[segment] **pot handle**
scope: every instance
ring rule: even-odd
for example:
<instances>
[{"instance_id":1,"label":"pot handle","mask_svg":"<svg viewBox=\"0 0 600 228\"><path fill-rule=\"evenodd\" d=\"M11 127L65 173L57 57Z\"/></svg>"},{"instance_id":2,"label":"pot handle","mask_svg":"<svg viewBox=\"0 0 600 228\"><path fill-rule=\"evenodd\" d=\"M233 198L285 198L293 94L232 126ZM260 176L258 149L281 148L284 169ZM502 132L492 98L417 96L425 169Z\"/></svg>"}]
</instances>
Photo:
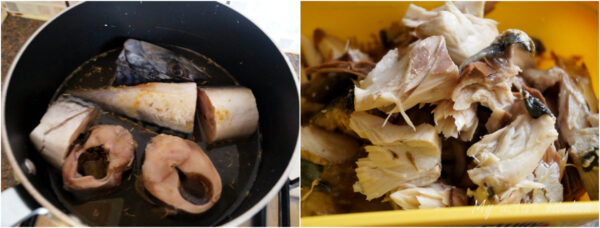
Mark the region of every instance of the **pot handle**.
<instances>
[{"instance_id":1,"label":"pot handle","mask_svg":"<svg viewBox=\"0 0 600 228\"><path fill-rule=\"evenodd\" d=\"M1 216L2 220L1 225L2 227L15 226L34 226L38 216L41 215L48 215L48 210L40 206L28 193L22 185L18 185L5 190L0 194L1 198Z\"/></svg>"}]
</instances>

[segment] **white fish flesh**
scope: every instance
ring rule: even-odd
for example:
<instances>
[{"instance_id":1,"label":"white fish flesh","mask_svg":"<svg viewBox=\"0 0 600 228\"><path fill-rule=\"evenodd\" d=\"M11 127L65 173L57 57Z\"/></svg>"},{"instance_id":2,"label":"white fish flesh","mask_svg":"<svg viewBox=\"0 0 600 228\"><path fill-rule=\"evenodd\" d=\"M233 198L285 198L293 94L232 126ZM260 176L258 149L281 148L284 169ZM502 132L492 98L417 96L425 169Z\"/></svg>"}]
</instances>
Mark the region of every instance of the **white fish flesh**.
<instances>
[{"instance_id":1,"label":"white fish flesh","mask_svg":"<svg viewBox=\"0 0 600 228\"><path fill-rule=\"evenodd\" d=\"M453 109L458 110L464 110L472 108L472 104L477 103L489 108L496 115L504 114L507 107L512 104L515 98L511 90L512 85L515 77L519 72L520 68L512 64L505 66L492 66L484 62L479 61L477 62L469 63L462 72L458 84L452 93L452 99L454 103Z\"/></svg>"},{"instance_id":2,"label":"white fish flesh","mask_svg":"<svg viewBox=\"0 0 600 228\"><path fill-rule=\"evenodd\" d=\"M468 200L464 191L457 188L436 182L430 185L421 187L411 187L392 192L390 195L390 199L403 209L417 209L438 208L454 206L460 206L467 205Z\"/></svg>"},{"instance_id":3,"label":"white fish flesh","mask_svg":"<svg viewBox=\"0 0 600 228\"><path fill-rule=\"evenodd\" d=\"M485 136L479 141L471 146L467 151L467 155L474 158L476 167L467 171L470 178L475 184L489 188L494 192L499 195L518 184L534 171L538 164L542 159L547 149L558 137L558 132L554 129L555 118L548 115L543 115L536 119L532 118L529 114L524 114L517 117L512 123L505 127Z\"/></svg>"},{"instance_id":4,"label":"white fish flesh","mask_svg":"<svg viewBox=\"0 0 600 228\"><path fill-rule=\"evenodd\" d=\"M200 117L200 121L203 127L207 142L211 143L222 140L247 136L253 134L256 130L258 126L259 115L254 95L250 89L242 87L207 87L205 88L198 88L198 104Z\"/></svg>"},{"instance_id":5,"label":"white fish flesh","mask_svg":"<svg viewBox=\"0 0 600 228\"><path fill-rule=\"evenodd\" d=\"M135 142L129 131L122 127L117 125L97 125L90 129L91 133L86 141L83 145L76 145L66 159L62 169L63 181L66 189L71 190L85 190L107 188L118 186L121 183L123 171L130 169L134 156Z\"/></svg>"},{"instance_id":6,"label":"white fish flesh","mask_svg":"<svg viewBox=\"0 0 600 228\"><path fill-rule=\"evenodd\" d=\"M390 113L400 112L409 125L414 126L404 111L409 109L418 104L430 103L449 98L458 78L458 68L452 61L448 55L444 39L440 36L433 36L414 42L409 48L407 54L401 55L397 49L390 50L376 65L374 69L359 84L354 90L356 111L361 111L378 108Z\"/></svg>"},{"instance_id":7,"label":"white fish flesh","mask_svg":"<svg viewBox=\"0 0 600 228\"><path fill-rule=\"evenodd\" d=\"M69 152L69 148L76 138L86 129L88 125L97 115L98 111L90 105L82 101L72 98L64 98L52 103L40 121L39 125L30 133L30 138L36 148L50 164L57 168L62 167L65 158Z\"/></svg>"},{"instance_id":8,"label":"white fish flesh","mask_svg":"<svg viewBox=\"0 0 600 228\"><path fill-rule=\"evenodd\" d=\"M479 10L460 4L461 9L470 13L461 12L454 3L448 1L445 5L436 9L429 11L416 5L410 4L403 19L402 20L405 26L416 29L416 36L422 39L432 36L443 36L447 43L449 53L453 60L457 65L461 65L466 59L475 54L492 43L498 34L497 25L496 21L479 17L480 15Z\"/></svg>"},{"instance_id":9,"label":"white fish flesh","mask_svg":"<svg viewBox=\"0 0 600 228\"><path fill-rule=\"evenodd\" d=\"M558 82L564 77L568 77L567 73L563 69L559 67L555 66L547 70L539 70L532 68L524 70L521 75L526 82L542 92L548 88L554 85Z\"/></svg>"},{"instance_id":10,"label":"white fish flesh","mask_svg":"<svg viewBox=\"0 0 600 228\"><path fill-rule=\"evenodd\" d=\"M339 164L350 161L357 155L360 150L360 145L354 138L341 134L320 129L321 128L310 125L311 126L302 127L301 132L301 151L302 158L310 161L314 163L322 165Z\"/></svg>"},{"instance_id":11,"label":"white fish flesh","mask_svg":"<svg viewBox=\"0 0 600 228\"><path fill-rule=\"evenodd\" d=\"M447 100L439 101L432 112L434 115L435 127L438 132L443 134L447 138L452 137L459 138L463 141L470 141L472 138L478 125L478 119L476 115L477 109L477 104L472 104L468 109L462 110L456 110L453 108L454 102Z\"/></svg>"},{"instance_id":12,"label":"white fish flesh","mask_svg":"<svg viewBox=\"0 0 600 228\"><path fill-rule=\"evenodd\" d=\"M194 116L196 109L197 86L193 81L186 83L151 83L141 84L134 86L123 86L98 89L70 91L71 94L99 104L106 109L122 114L132 118L152 123L164 127L187 133L192 133L194 125Z\"/></svg>"},{"instance_id":13,"label":"white fish flesh","mask_svg":"<svg viewBox=\"0 0 600 228\"><path fill-rule=\"evenodd\" d=\"M414 131L411 127L391 124L383 125L385 119L363 112L356 112L351 115L350 126L360 137L370 140L374 145L366 146L365 150L369 153L367 157L358 159L356 170L358 181L354 186L354 190L365 195L368 200L380 197L389 192L400 187L417 186L424 186L435 182L441 174L441 141L434 127L428 124L420 124Z\"/></svg>"},{"instance_id":14,"label":"white fish flesh","mask_svg":"<svg viewBox=\"0 0 600 228\"><path fill-rule=\"evenodd\" d=\"M558 127L562 141L566 142L569 146L568 152L571 156L581 178L584 186L589 195L592 200L598 200L598 173L599 169L598 164L599 153L598 150L599 142L598 113L595 113L590 110L583 95L572 79L567 75L563 75L560 81L559 104Z\"/></svg>"},{"instance_id":15,"label":"white fish flesh","mask_svg":"<svg viewBox=\"0 0 600 228\"><path fill-rule=\"evenodd\" d=\"M194 214L199 214L204 212L211 208L220 198L222 190L222 185L220 176L210 159L196 143L174 136L162 134L154 137L146 147L145 158L142 167L142 176L145 188L154 196L163 202L175 208Z\"/></svg>"}]
</instances>

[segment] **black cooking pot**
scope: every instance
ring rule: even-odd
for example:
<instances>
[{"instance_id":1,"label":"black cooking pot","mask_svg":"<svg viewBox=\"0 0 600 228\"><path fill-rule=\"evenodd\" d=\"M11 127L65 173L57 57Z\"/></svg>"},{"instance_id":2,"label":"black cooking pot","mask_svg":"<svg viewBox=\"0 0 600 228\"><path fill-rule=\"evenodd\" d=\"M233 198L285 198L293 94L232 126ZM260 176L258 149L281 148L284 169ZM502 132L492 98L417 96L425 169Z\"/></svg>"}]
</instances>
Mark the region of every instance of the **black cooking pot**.
<instances>
[{"instance_id":1,"label":"black cooking pot","mask_svg":"<svg viewBox=\"0 0 600 228\"><path fill-rule=\"evenodd\" d=\"M255 95L260 117L259 129L262 135L262 157L254 183L239 205L233 205L226 216L216 221L193 220L183 225L191 226L202 225L236 225L246 220L265 206L281 187L286 179L299 136L299 100L297 83L290 68L283 55L268 37L255 25L243 16L223 4L211 2L85 2L70 8L40 28L25 45L13 63L4 86L3 115L3 139L8 157L17 177L31 196L57 218L71 225L80 224L67 214L75 214L62 204L53 190L45 168L49 166L29 140L29 134L38 123L48 107L51 98L61 83L75 68L94 56L106 51L121 47L127 38L134 38L158 44L169 44L187 48L209 57L226 69L243 85L251 89ZM24 168L29 161L36 167L37 173ZM166 224L150 224L158 226Z\"/></svg>"}]
</instances>

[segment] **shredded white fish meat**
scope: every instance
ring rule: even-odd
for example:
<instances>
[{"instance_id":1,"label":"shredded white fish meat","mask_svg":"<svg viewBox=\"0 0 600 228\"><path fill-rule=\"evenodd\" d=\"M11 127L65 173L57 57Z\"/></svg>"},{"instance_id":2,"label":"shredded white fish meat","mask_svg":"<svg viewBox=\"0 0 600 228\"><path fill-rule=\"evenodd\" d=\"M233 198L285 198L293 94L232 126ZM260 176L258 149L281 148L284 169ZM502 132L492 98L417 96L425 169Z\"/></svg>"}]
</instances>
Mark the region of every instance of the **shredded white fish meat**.
<instances>
[{"instance_id":1,"label":"shredded white fish meat","mask_svg":"<svg viewBox=\"0 0 600 228\"><path fill-rule=\"evenodd\" d=\"M526 113L517 117L512 123L505 127L485 136L479 141L470 147L467 152L468 156L473 157L477 167L467 171L470 178L475 184L492 188L493 192L499 193L505 191L521 182L534 171L543 157L548 147L558 138L558 134L554 127L555 118L548 115L544 115L536 119L533 118Z\"/></svg>"},{"instance_id":2,"label":"shredded white fish meat","mask_svg":"<svg viewBox=\"0 0 600 228\"><path fill-rule=\"evenodd\" d=\"M400 126L392 124L382 125L385 120L383 118L362 112L356 112L351 115L350 126L359 136L370 140L375 145L365 146L368 156L358 160L356 170L358 181L354 186L354 190L365 195L368 200L380 197L393 190L403 186L423 186L435 182L441 174L441 141L434 127L428 124L422 124L416 127L415 131L408 126Z\"/></svg>"},{"instance_id":3,"label":"shredded white fish meat","mask_svg":"<svg viewBox=\"0 0 600 228\"><path fill-rule=\"evenodd\" d=\"M354 90L356 111L363 111L377 108L390 113L400 112L408 125L414 128L414 126L404 111L418 104L431 103L448 98L456 84L458 76L458 68L449 57L443 36L433 36L415 42L411 45L407 53L403 55L399 54L398 49L391 50L377 63L375 68L359 84Z\"/></svg>"},{"instance_id":4,"label":"shredded white fish meat","mask_svg":"<svg viewBox=\"0 0 600 228\"><path fill-rule=\"evenodd\" d=\"M431 36L443 36L447 43L449 53L455 63L459 66L465 60L491 44L499 33L497 29L497 22L493 20L482 18L483 4L480 5L481 9L474 10L478 7L465 6L467 4L459 4L460 9L453 2L448 2L443 6L430 11L416 5L410 4L403 19L402 20L405 26L416 29L416 36L422 39ZM461 12L461 9L467 12Z\"/></svg>"},{"instance_id":5,"label":"shredded white fish meat","mask_svg":"<svg viewBox=\"0 0 600 228\"><path fill-rule=\"evenodd\" d=\"M417 209L436 208L452 206L461 206L467 204L467 197L463 191L451 186L440 183L434 183L430 185L422 187L412 187L396 191L390 194L390 199L403 209Z\"/></svg>"}]
</instances>

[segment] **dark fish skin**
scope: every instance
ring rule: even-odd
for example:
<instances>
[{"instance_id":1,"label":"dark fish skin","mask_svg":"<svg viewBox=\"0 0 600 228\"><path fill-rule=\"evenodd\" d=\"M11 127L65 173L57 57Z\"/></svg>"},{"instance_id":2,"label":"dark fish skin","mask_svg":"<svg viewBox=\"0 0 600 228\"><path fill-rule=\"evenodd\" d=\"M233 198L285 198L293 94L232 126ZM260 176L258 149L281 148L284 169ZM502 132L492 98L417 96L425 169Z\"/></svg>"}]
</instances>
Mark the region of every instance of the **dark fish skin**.
<instances>
[{"instance_id":1,"label":"dark fish skin","mask_svg":"<svg viewBox=\"0 0 600 228\"><path fill-rule=\"evenodd\" d=\"M128 39L124 44L123 50L118 57L116 63L117 67L113 86L125 85L128 86L149 82L195 82L199 83L210 78L210 76L187 59L180 56L169 50L150 43L133 39Z\"/></svg>"}]
</instances>

